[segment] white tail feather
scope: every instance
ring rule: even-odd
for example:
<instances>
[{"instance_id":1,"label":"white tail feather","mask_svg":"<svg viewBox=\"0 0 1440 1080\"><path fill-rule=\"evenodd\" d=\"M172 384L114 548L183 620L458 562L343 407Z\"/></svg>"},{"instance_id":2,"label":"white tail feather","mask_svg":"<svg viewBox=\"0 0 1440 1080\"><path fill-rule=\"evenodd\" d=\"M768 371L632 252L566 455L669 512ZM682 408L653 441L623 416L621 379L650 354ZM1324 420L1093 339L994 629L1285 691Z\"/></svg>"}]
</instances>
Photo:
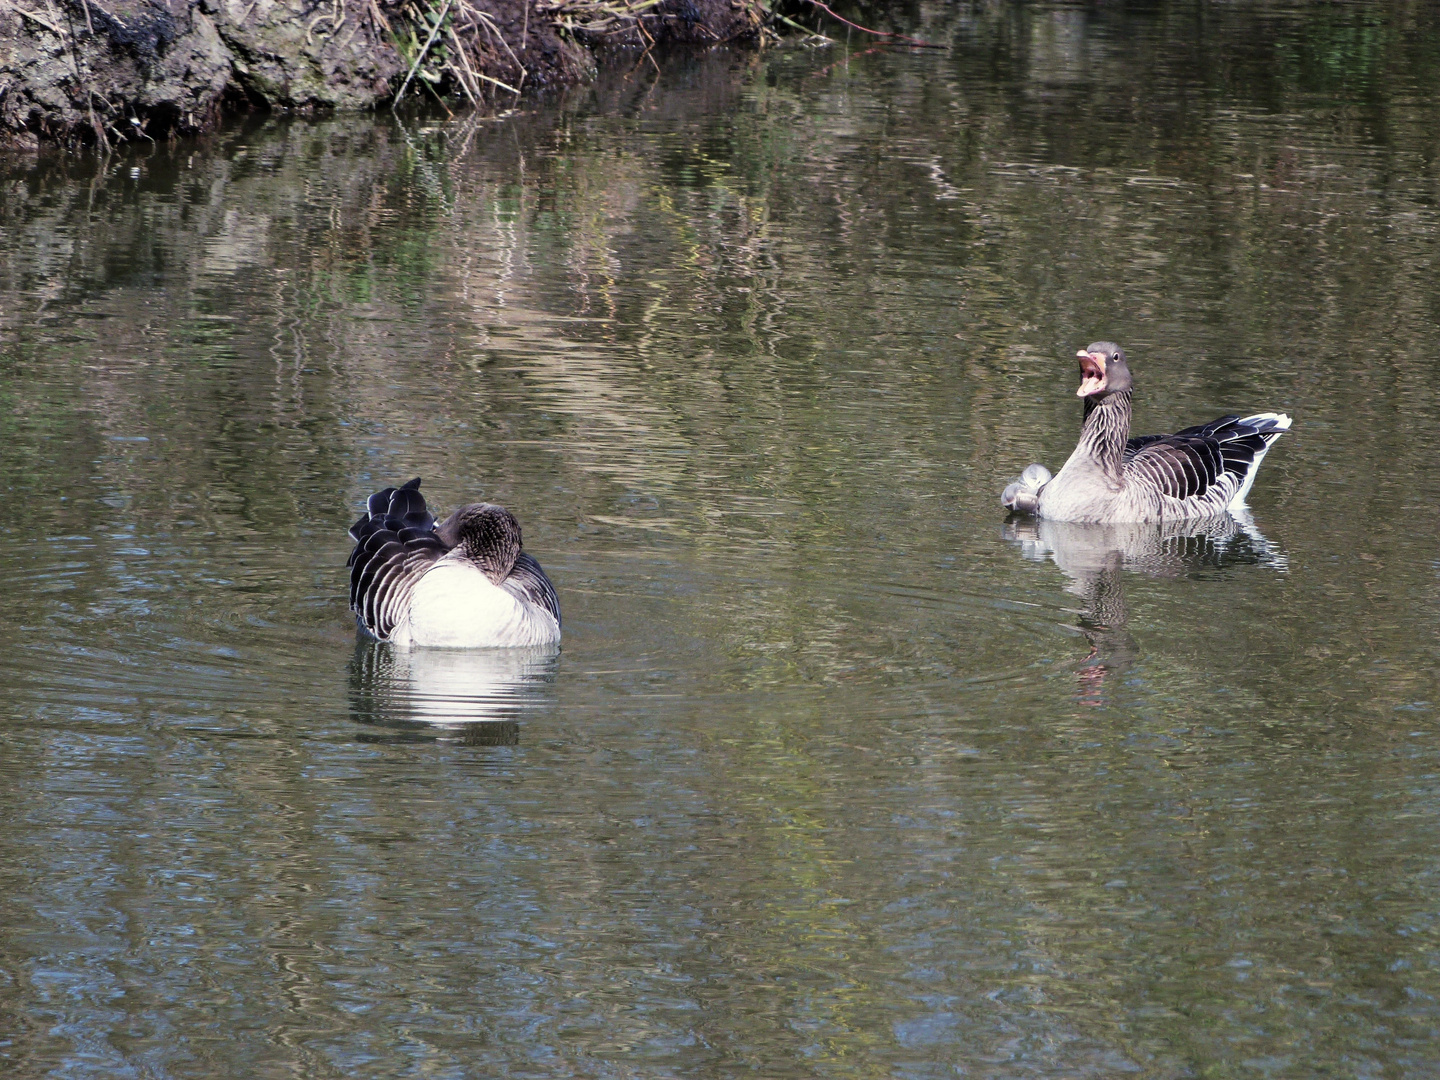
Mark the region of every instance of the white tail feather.
<instances>
[{"instance_id":1,"label":"white tail feather","mask_svg":"<svg viewBox=\"0 0 1440 1080\"><path fill-rule=\"evenodd\" d=\"M1241 418L1240 423L1257 427L1264 440L1265 445L1254 457L1238 489L1227 505L1228 510L1239 512L1246 508L1246 497L1251 489L1261 464L1270 447L1277 438L1291 427L1292 419L1285 413L1261 413Z\"/></svg>"}]
</instances>

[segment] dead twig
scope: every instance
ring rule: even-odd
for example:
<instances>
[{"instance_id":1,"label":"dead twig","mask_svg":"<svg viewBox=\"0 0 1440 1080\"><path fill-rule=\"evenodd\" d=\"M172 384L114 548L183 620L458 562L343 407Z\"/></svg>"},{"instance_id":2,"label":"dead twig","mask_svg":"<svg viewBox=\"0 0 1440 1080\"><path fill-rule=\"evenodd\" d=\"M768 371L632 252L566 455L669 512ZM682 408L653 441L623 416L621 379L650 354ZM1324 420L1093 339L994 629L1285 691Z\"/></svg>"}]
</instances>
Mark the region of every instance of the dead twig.
<instances>
[{"instance_id":1,"label":"dead twig","mask_svg":"<svg viewBox=\"0 0 1440 1080\"><path fill-rule=\"evenodd\" d=\"M447 0L442 8L436 0L409 0L402 6L403 21L391 26L379 9L379 0L364 0L377 27L382 25L399 44L403 36L418 48L392 106L401 100L418 75L438 98L433 71L441 73L477 108L482 101L484 83L518 96L523 92L529 72L519 55L527 50L531 5L538 20L560 32L597 38L633 31L642 49L641 63L648 62L659 73L659 66L651 52L656 40L645 24L659 0L523 0L521 39L518 51L508 40L496 16L481 8L475 0ZM506 61L518 76L509 82L486 73L486 69L506 70ZM306 29L309 34L326 16L321 16ZM342 11L345 0L329 0ZM429 59L431 66L419 74ZM252 0L252 8L261 0Z\"/></svg>"},{"instance_id":2,"label":"dead twig","mask_svg":"<svg viewBox=\"0 0 1440 1080\"><path fill-rule=\"evenodd\" d=\"M307 26L305 36L306 45L309 46L312 33L319 22L328 20L330 24L329 33L333 36L344 23L348 13L344 5L344 0L335 0L329 13L323 12L315 17Z\"/></svg>"},{"instance_id":3,"label":"dead twig","mask_svg":"<svg viewBox=\"0 0 1440 1080\"><path fill-rule=\"evenodd\" d=\"M947 46L927 42L898 33L874 30L853 22L837 14L825 3L820 0L805 0L811 5L823 11L831 17L848 26L866 33L879 37L893 38L915 47L939 49L947 49Z\"/></svg>"},{"instance_id":4,"label":"dead twig","mask_svg":"<svg viewBox=\"0 0 1440 1080\"><path fill-rule=\"evenodd\" d=\"M493 32L494 37L499 39L501 45L509 55L511 60L520 73L519 84L523 86L526 70L505 39L498 26L490 16L485 12L465 4L475 16L477 16L482 26L486 29L487 37Z\"/></svg>"},{"instance_id":5,"label":"dead twig","mask_svg":"<svg viewBox=\"0 0 1440 1080\"><path fill-rule=\"evenodd\" d=\"M17 5L12 5L14 10L23 17L29 19L64 40L64 31L59 27L40 15L22 8Z\"/></svg>"},{"instance_id":6,"label":"dead twig","mask_svg":"<svg viewBox=\"0 0 1440 1080\"><path fill-rule=\"evenodd\" d=\"M427 40L417 55L401 87L394 100L397 104L401 99L432 45L439 34L445 18L448 16L453 0L446 0L444 7L437 18Z\"/></svg>"},{"instance_id":7,"label":"dead twig","mask_svg":"<svg viewBox=\"0 0 1440 1080\"><path fill-rule=\"evenodd\" d=\"M59 24L61 17L50 0L45 1L50 10L50 22L34 14L15 7L23 15L28 15L32 20L50 30L59 39L62 51L68 54L75 74L76 86L85 92L85 109L98 144L107 155L111 149L110 141L100 120L95 114L93 99L97 96L81 68L79 52L77 45L78 36L76 32L73 19L67 9L64 16L68 28L62 29ZM106 104L105 99L101 98L102 106ZM68 34L69 43L65 42Z\"/></svg>"},{"instance_id":8,"label":"dead twig","mask_svg":"<svg viewBox=\"0 0 1440 1080\"><path fill-rule=\"evenodd\" d=\"M475 74L471 67L467 53L452 26L448 31L452 43L461 60L465 73L473 79ZM468 82L464 78L459 80L462 89L471 103L472 107L478 107L479 103ZM476 85L478 91L478 79Z\"/></svg>"},{"instance_id":9,"label":"dead twig","mask_svg":"<svg viewBox=\"0 0 1440 1080\"><path fill-rule=\"evenodd\" d=\"M510 92L518 95L520 92L517 88L510 86L502 81L491 77L476 71L476 77L490 83Z\"/></svg>"},{"instance_id":10,"label":"dead twig","mask_svg":"<svg viewBox=\"0 0 1440 1080\"><path fill-rule=\"evenodd\" d=\"M806 35L809 40L819 39L825 42L833 43L834 39L811 29L777 12L773 12L774 18Z\"/></svg>"}]
</instances>

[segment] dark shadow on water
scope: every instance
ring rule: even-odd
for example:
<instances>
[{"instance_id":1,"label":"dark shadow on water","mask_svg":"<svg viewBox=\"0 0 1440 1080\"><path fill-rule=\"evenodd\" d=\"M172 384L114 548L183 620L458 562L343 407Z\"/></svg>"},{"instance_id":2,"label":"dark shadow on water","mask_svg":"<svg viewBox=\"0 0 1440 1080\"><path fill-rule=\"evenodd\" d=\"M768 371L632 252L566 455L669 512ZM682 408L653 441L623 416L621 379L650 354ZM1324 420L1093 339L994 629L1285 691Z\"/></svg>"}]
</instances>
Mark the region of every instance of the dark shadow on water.
<instances>
[{"instance_id":1,"label":"dark shadow on water","mask_svg":"<svg viewBox=\"0 0 1440 1080\"><path fill-rule=\"evenodd\" d=\"M1125 574L1134 573L1154 578L1199 579L1234 566L1263 565L1284 573L1287 559L1262 535L1247 512L1207 519L1153 524L1095 525L1013 517L1005 523L1005 538L1019 544L1025 557L1035 561L1052 560L1071 581L1066 590L1084 601L1075 626L1090 644L1090 653L1077 665L1077 700L1086 705L1106 705L1106 684L1133 666L1140 656L1140 647L1127 628L1130 612L1124 589Z\"/></svg>"},{"instance_id":2,"label":"dark shadow on water","mask_svg":"<svg viewBox=\"0 0 1440 1080\"><path fill-rule=\"evenodd\" d=\"M560 647L462 650L432 649L401 650L384 643L359 640L350 667L350 711L355 722L375 729L359 736L367 742L408 742L451 741L469 745L517 745L521 719L553 702L553 684L559 663Z\"/></svg>"}]
</instances>

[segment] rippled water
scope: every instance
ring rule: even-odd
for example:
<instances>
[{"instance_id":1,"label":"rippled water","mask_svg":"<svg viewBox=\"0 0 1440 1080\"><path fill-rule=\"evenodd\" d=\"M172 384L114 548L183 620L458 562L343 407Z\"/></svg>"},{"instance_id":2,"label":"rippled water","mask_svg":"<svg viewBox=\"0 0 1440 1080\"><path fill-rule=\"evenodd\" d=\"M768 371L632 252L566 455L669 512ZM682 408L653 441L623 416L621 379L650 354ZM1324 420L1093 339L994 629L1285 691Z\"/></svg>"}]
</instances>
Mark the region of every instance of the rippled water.
<instances>
[{"instance_id":1,"label":"rippled water","mask_svg":"<svg viewBox=\"0 0 1440 1080\"><path fill-rule=\"evenodd\" d=\"M921 6L905 25L948 52L793 47L617 67L595 88L490 121L392 116L250 121L207 140L102 160L12 159L0 165L0 569L5 579L0 806L0 1061L12 1076L1424 1076L1440 1070L1440 514L1440 37L1419 5ZM512 507L563 599L566 636L560 653L400 655L357 641L346 607L346 529L369 491L416 475L437 509L484 497ZM1169 532L1006 523L997 494L1031 460L1060 465L1079 429L1074 349L1101 336L1128 346L1141 430L1164 431L1233 411L1285 409L1296 424L1265 461L1247 521Z\"/></svg>"}]
</instances>

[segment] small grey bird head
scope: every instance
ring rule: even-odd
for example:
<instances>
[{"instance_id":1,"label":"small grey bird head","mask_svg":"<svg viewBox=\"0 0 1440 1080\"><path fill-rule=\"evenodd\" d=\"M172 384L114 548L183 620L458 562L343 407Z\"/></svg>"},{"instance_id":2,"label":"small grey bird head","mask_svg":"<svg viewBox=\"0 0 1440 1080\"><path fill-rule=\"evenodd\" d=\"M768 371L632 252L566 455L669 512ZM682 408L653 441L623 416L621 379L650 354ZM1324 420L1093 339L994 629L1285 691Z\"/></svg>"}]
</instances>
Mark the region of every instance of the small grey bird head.
<instances>
[{"instance_id":1,"label":"small grey bird head","mask_svg":"<svg viewBox=\"0 0 1440 1080\"><path fill-rule=\"evenodd\" d=\"M1006 487L1002 494L1002 504L1005 508L1018 513L1034 513L1038 505L1039 492L1052 477L1050 472L1044 465L1033 463L1024 470L1020 479Z\"/></svg>"},{"instance_id":2,"label":"small grey bird head","mask_svg":"<svg viewBox=\"0 0 1440 1080\"><path fill-rule=\"evenodd\" d=\"M1052 477L1052 473L1043 465L1038 463L1031 463L1022 473L1020 480L1021 485L1037 493Z\"/></svg>"},{"instance_id":3,"label":"small grey bird head","mask_svg":"<svg viewBox=\"0 0 1440 1080\"><path fill-rule=\"evenodd\" d=\"M441 539L477 565L494 584L498 585L508 577L522 550L522 537L520 523L509 511L495 504L479 503L461 507L436 529Z\"/></svg>"},{"instance_id":4,"label":"small grey bird head","mask_svg":"<svg viewBox=\"0 0 1440 1080\"><path fill-rule=\"evenodd\" d=\"M1076 395L1083 397L1101 396L1130 389L1132 384L1124 350L1112 342L1100 341L1092 343L1085 349L1077 353L1082 379Z\"/></svg>"}]
</instances>

